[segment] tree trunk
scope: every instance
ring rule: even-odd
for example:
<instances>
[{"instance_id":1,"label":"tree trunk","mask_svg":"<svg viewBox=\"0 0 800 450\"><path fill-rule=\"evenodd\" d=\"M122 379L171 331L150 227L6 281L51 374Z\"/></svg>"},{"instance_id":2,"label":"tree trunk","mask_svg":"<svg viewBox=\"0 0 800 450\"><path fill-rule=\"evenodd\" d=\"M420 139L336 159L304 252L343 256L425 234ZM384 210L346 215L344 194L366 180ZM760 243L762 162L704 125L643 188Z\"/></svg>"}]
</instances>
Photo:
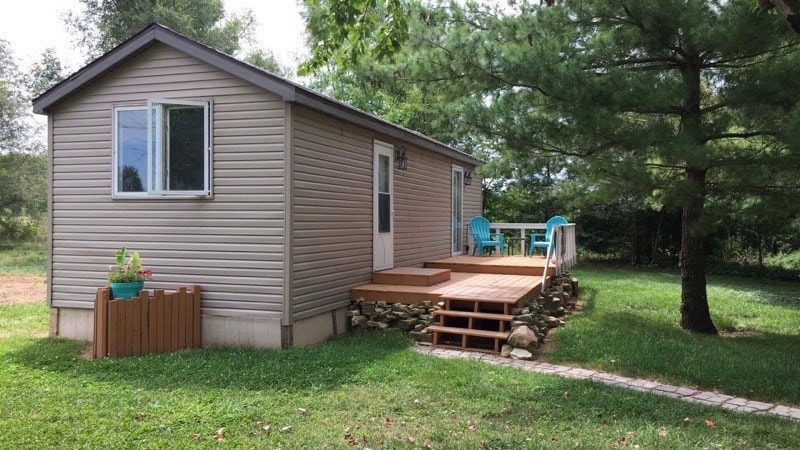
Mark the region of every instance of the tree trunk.
<instances>
[{"instance_id":1,"label":"tree trunk","mask_svg":"<svg viewBox=\"0 0 800 450\"><path fill-rule=\"evenodd\" d=\"M696 229L704 208L705 196L706 170L687 168L686 172L687 181L692 185L692 194L685 200L682 216L681 248L680 263L682 282L681 307L681 316L680 327L693 332L712 334L718 334L711 318L707 298L705 271L706 267L705 236Z\"/></svg>"}]
</instances>

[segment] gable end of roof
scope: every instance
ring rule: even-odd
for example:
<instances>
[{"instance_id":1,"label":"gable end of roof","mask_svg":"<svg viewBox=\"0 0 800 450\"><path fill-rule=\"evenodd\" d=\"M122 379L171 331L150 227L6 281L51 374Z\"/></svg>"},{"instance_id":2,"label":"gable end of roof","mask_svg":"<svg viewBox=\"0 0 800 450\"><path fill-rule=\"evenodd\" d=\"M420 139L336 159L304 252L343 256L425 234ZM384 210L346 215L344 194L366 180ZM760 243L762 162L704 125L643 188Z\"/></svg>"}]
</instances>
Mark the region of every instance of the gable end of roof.
<instances>
[{"instance_id":1,"label":"gable end of roof","mask_svg":"<svg viewBox=\"0 0 800 450\"><path fill-rule=\"evenodd\" d=\"M344 121L452 158L470 165L479 165L481 160L422 134L392 123L244 62L191 39L159 24L152 24L70 76L33 100L33 111L38 114L49 114L54 107L79 93L85 87L144 52L157 43L165 44L230 74L278 95L285 101L304 106Z\"/></svg>"}]
</instances>

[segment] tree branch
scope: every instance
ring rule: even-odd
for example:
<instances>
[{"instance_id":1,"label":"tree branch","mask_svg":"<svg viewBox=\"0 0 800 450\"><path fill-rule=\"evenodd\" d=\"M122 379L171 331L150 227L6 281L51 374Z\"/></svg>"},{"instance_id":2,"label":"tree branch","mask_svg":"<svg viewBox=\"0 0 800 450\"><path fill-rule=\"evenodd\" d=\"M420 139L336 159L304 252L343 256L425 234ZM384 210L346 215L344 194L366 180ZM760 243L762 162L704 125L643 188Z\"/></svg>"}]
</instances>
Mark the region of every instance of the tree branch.
<instances>
[{"instance_id":1,"label":"tree branch","mask_svg":"<svg viewBox=\"0 0 800 450\"><path fill-rule=\"evenodd\" d=\"M704 137L702 141L703 144L713 140L730 139L748 139L753 137L764 136L778 136L779 133L771 131L757 131L753 132L731 133L720 133Z\"/></svg>"}]
</instances>

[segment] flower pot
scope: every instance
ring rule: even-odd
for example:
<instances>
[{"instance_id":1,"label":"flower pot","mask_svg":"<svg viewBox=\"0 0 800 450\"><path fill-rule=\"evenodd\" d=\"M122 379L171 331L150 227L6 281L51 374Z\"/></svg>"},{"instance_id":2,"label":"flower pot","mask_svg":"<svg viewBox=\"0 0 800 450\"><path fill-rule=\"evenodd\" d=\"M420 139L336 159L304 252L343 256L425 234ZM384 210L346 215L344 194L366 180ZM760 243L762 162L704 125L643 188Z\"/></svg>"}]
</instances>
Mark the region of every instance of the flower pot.
<instances>
[{"instance_id":1,"label":"flower pot","mask_svg":"<svg viewBox=\"0 0 800 450\"><path fill-rule=\"evenodd\" d=\"M112 298L120 298L128 300L134 297L138 296L142 289L143 289L144 281L135 281L137 282L114 283L110 283L111 288L112 292Z\"/></svg>"}]
</instances>

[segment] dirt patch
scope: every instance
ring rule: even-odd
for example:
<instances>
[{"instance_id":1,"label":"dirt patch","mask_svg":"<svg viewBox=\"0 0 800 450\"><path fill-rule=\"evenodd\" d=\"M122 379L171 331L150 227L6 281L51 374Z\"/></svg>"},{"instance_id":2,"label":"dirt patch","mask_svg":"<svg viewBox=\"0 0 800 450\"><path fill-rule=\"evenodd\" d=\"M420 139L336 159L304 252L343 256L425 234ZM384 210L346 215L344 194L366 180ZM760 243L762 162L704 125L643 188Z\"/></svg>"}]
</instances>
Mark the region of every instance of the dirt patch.
<instances>
[{"instance_id":1,"label":"dirt patch","mask_svg":"<svg viewBox=\"0 0 800 450\"><path fill-rule=\"evenodd\" d=\"M46 298L46 281L44 276L6 276L0 275L0 306L20 304L29 304L43 302Z\"/></svg>"},{"instance_id":2,"label":"dirt patch","mask_svg":"<svg viewBox=\"0 0 800 450\"><path fill-rule=\"evenodd\" d=\"M762 335L763 333L759 331L751 330L732 330L734 331L726 330L722 330L718 332L720 336L726 338L737 338L758 337Z\"/></svg>"}]
</instances>

